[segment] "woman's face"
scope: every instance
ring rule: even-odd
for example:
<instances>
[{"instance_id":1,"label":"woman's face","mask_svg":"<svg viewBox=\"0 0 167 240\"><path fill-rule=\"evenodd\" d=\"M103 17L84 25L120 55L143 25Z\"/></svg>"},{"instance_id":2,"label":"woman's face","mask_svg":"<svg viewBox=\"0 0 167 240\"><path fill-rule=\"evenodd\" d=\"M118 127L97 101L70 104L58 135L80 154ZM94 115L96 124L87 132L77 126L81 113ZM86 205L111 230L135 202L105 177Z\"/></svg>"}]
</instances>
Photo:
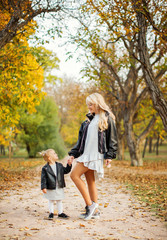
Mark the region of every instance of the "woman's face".
<instances>
[{"instance_id":1,"label":"woman's face","mask_svg":"<svg viewBox=\"0 0 167 240\"><path fill-rule=\"evenodd\" d=\"M90 112L90 113L94 114L93 113L97 114L99 111L97 109L96 105L92 103L88 102L87 105Z\"/></svg>"}]
</instances>

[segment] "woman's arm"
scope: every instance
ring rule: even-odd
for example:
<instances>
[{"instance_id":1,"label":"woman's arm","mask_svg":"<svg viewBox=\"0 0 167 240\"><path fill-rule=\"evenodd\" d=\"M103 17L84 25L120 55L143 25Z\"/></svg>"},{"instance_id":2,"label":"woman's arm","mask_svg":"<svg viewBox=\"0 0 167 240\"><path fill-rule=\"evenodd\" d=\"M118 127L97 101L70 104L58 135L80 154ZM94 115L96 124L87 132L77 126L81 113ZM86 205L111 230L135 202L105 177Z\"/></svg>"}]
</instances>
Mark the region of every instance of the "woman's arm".
<instances>
[{"instance_id":1,"label":"woman's arm","mask_svg":"<svg viewBox=\"0 0 167 240\"><path fill-rule=\"evenodd\" d=\"M73 156L75 158L79 157L80 155L79 151L82 138L83 132L83 122L82 124L79 131L78 138L77 142L73 148L68 152L69 156Z\"/></svg>"},{"instance_id":2,"label":"woman's arm","mask_svg":"<svg viewBox=\"0 0 167 240\"><path fill-rule=\"evenodd\" d=\"M112 159L116 158L117 148L117 133L115 124L112 118L110 117L109 116L108 128L106 132L106 142L108 151L104 154L104 158L107 159Z\"/></svg>"}]
</instances>

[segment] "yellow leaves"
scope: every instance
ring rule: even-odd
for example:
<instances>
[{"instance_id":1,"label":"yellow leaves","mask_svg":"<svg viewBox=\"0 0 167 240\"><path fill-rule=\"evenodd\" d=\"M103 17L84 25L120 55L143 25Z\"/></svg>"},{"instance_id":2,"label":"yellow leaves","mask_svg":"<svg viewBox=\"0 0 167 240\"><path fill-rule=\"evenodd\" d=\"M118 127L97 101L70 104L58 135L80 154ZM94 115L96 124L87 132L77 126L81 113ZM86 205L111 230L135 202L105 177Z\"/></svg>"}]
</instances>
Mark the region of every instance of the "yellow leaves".
<instances>
[{"instance_id":1,"label":"yellow leaves","mask_svg":"<svg viewBox=\"0 0 167 240\"><path fill-rule=\"evenodd\" d=\"M85 226L85 225L80 223L79 226L80 228L84 228Z\"/></svg>"},{"instance_id":2,"label":"yellow leaves","mask_svg":"<svg viewBox=\"0 0 167 240\"><path fill-rule=\"evenodd\" d=\"M107 49L104 49L104 52L109 53L111 53L111 50Z\"/></svg>"},{"instance_id":3,"label":"yellow leaves","mask_svg":"<svg viewBox=\"0 0 167 240\"><path fill-rule=\"evenodd\" d=\"M0 9L0 30L2 30L8 22L10 18L10 16L8 12L4 10L2 12Z\"/></svg>"},{"instance_id":4,"label":"yellow leaves","mask_svg":"<svg viewBox=\"0 0 167 240\"><path fill-rule=\"evenodd\" d=\"M107 208L109 204L110 203L105 203L104 206L104 208Z\"/></svg>"},{"instance_id":5,"label":"yellow leaves","mask_svg":"<svg viewBox=\"0 0 167 240\"><path fill-rule=\"evenodd\" d=\"M45 94L42 90L44 83L43 78L44 72L37 62L35 57L31 54L31 50L29 46L25 37L18 41L17 42L15 38L12 43L7 44L0 52L0 56L3 60L0 71L0 103L1 101L0 114L1 118L0 123L0 128L6 128L6 130L1 131L0 139L0 143L4 143L7 135L8 129L13 130L17 124L20 118L19 111L20 108L24 107L31 113L35 111L35 107L38 105ZM35 23L33 21L30 26L26 26L27 29Z\"/></svg>"}]
</instances>

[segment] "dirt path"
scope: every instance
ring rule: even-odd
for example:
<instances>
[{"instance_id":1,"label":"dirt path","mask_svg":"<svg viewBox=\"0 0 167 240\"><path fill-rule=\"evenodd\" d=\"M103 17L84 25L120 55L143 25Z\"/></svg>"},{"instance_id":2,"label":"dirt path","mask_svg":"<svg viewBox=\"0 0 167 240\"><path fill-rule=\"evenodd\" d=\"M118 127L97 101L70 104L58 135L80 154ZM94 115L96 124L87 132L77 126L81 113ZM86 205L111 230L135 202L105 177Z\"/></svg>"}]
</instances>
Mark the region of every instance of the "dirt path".
<instances>
[{"instance_id":1,"label":"dirt path","mask_svg":"<svg viewBox=\"0 0 167 240\"><path fill-rule=\"evenodd\" d=\"M8 190L2 193L1 192L0 209L0 239L3 240L16 239L20 240L24 239L35 240L70 240L89 239L112 240L132 240L136 239L149 240L167 240L167 230L164 223L147 211L131 196L129 192L118 184L112 182L107 177L105 180L97 182L97 184L99 195L99 202L101 214L101 218L98 220L85 221L78 218L78 216L84 207L84 203L78 191L70 179L69 175L66 175L66 185L65 194L66 198L63 202L64 212L71 217L67 220L62 220L55 217L53 221L46 220L48 213L48 204L46 199L44 199L40 190L40 174L36 174L39 175L30 181L20 183L20 188L15 190ZM38 168L39 173L41 168Z\"/></svg>"}]
</instances>

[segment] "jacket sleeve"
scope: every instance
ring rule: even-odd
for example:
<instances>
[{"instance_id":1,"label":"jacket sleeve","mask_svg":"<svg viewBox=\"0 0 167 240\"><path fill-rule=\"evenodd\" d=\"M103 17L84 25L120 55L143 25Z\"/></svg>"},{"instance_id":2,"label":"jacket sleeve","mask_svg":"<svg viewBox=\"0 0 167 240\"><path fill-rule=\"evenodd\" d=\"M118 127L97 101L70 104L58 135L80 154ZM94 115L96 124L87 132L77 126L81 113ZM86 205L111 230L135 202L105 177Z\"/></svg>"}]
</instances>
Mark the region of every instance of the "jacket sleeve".
<instances>
[{"instance_id":1,"label":"jacket sleeve","mask_svg":"<svg viewBox=\"0 0 167 240\"><path fill-rule=\"evenodd\" d=\"M41 190L45 189L46 187L47 189L46 180L46 173L44 168L42 168L41 175Z\"/></svg>"},{"instance_id":2,"label":"jacket sleeve","mask_svg":"<svg viewBox=\"0 0 167 240\"><path fill-rule=\"evenodd\" d=\"M71 171L72 165L70 166L68 163L65 168L63 165L64 173L65 174L67 174Z\"/></svg>"},{"instance_id":3,"label":"jacket sleeve","mask_svg":"<svg viewBox=\"0 0 167 240\"><path fill-rule=\"evenodd\" d=\"M76 145L68 152L69 156L74 156L74 158L76 158L80 156L79 150L80 148L82 138L83 132L83 123L82 123L79 131L78 138Z\"/></svg>"},{"instance_id":4,"label":"jacket sleeve","mask_svg":"<svg viewBox=\"0 0 167 240\"><path fill-rule=\"evenodd\" d=\"M112 159L116 158L117 148L117 133L115 124L112 118L110 117L109 116L108 128L106 134L106 139L107 149L108 151L104 154L104 158L107 159Z\"/></svg>"}]
</instances>

